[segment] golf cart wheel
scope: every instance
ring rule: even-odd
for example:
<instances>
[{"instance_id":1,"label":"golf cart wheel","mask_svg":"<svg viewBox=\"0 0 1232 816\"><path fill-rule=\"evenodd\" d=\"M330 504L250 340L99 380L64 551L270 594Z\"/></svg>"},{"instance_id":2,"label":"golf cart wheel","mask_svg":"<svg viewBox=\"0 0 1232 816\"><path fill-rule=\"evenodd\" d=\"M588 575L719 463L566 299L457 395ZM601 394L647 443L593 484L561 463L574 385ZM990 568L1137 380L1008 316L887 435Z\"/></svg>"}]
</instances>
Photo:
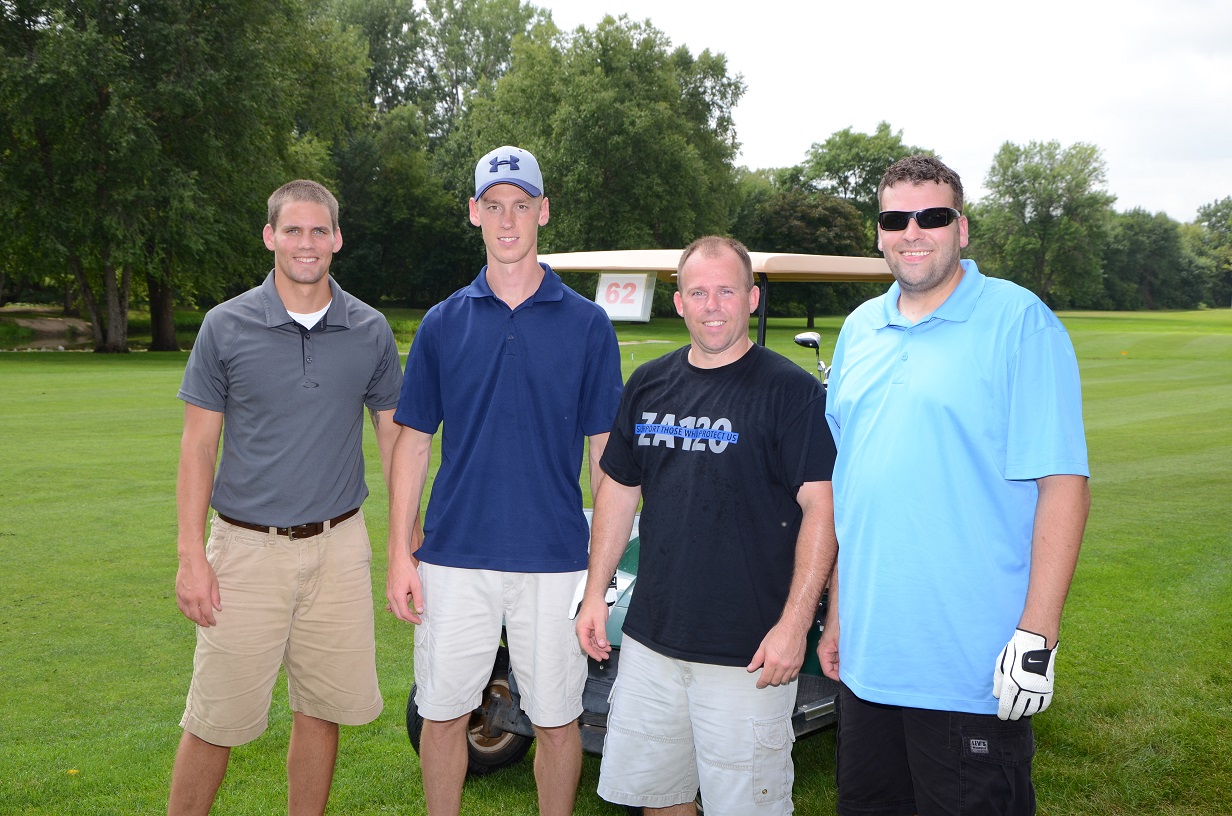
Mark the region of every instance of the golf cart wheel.
<instances>
[{"instance_id":1,"label":"golf cart wheel","mask_svg":"<svg viewBox=\"0 0 1232 816\"><path fill-rule=\"evenodd\" d=\"M467 726L468 776L482 776L515 764L525 756L531 745L533 738L492 727L490 723L489 710L501 703L508 704L513 700L508 678L508 662L499 656L488 685L483 691L481 703L470 716ZM415 705L415 688L413 684L408 700L406 715L407 730L413 749L420 754L420 739L424 722Z\"/></svg>"}]
</instances>

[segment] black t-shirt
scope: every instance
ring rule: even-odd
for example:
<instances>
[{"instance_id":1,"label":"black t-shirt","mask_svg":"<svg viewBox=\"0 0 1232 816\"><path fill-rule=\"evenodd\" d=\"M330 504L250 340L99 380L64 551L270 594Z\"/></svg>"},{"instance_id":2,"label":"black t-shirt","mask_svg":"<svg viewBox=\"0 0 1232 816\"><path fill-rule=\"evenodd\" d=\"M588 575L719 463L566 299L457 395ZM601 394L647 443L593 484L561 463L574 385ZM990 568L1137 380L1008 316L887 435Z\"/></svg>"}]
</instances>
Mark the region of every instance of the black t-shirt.
<instances>
[{"instance_id":1,"label":"black t-shirt","mask_svg":"<svg viewBox=\"0 0 1232 816\"><path fill-rule=\"evenodd\" d=\"M627 383L600 466L618 483L641 486L643 497L640 558L637 582L623 632L662 654L688 661L737 666L747 666L768 630L779 620L789 591L802 512L794 497L803 482L831 480L836 449L824 415L824 390L815 378L779 354L755 345L737 362L715 369L699 369L687 363L688 346L637 368Z\"/></svg>"}]
</instances>

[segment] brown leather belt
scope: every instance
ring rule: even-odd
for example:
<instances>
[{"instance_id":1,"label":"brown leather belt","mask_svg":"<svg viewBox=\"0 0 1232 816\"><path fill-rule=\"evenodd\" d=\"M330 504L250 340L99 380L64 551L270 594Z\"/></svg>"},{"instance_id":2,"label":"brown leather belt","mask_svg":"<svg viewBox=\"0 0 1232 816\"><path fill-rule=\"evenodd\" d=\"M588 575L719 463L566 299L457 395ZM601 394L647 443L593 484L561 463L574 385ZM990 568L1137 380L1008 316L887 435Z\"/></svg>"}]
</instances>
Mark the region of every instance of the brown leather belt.
<instances>
[{"instance_id":1,"label":"brown leather belt","mask_svg":"<svg viewBox=\"0 0 1232 816\"><path fill-rule=\"evenodd\" d=\"M259 532L273 532L278 535L283 535L293 540L311 537L322 534L326 529L334 527L358 513L358 507L325 522L308 523L289 527L279 527L275 528L265 525L260 525L233 519L221 513L217 513L219 518L231 525Z\"/></svg>"}]
</instances>

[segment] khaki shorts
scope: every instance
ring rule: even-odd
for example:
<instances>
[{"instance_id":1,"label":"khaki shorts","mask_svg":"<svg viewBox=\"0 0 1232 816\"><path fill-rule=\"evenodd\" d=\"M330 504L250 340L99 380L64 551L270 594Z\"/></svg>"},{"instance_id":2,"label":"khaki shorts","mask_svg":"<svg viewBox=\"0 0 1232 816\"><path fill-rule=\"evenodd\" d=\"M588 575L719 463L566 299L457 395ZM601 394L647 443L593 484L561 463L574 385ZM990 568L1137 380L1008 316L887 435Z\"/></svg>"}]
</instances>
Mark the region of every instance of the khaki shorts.
<instances>
[{"instance_id":1,"label":"khaki shorts","mask_svg":"<svg viewBox=\"0 0 1232 816\"><path fill-rule=\"evenodd\" d=\"M362 512L317 536L296 540L237 527L216 517L205 552L218 578L222 608L215 613L217 625L198 628L193 674L181 727L215 745L236 746L253 740L264 731L280 665L286 668L290 709L319 719L345 725L359 725L374 721L384 707L376 677L373 605L370 572L371 550Z\"/></svg>"},{"instance_id":2,"label":"khaki shorts","mask_svg":"<svg viewBox=\"0 0 1232 816\"><path fill-rule=\"evenodd\" d=\"M423 589L425 611L415 633L414 662L417 710L427 720L448 721L468 714L478 706L493 667L503 622L510 654L510 661L523 708L534 725L547 728L566 725L581 715L587 664L569 615L572 598L584 571L561 573L519 573L456 568L420 563L419 572Z\"/></svg>"},{"instance_id":3,"label":"khaki shorts","mask_svg":"<svg viewBox=\"0 0 1232 816\"><path fill-rule=\"evenodd\" d=\"M664 808L693 801L699 787L706 812L730 816L786 816L793 812L792 788L795 774L791 754L794 735L791 721L797 681L779 687L755 688L761 672L748 673L744 668L684 661L664 656L625 635L620 652L619 670L613 687L598 788L600 797L613 803L645 808Z\"/></svg>"}]
</instances>

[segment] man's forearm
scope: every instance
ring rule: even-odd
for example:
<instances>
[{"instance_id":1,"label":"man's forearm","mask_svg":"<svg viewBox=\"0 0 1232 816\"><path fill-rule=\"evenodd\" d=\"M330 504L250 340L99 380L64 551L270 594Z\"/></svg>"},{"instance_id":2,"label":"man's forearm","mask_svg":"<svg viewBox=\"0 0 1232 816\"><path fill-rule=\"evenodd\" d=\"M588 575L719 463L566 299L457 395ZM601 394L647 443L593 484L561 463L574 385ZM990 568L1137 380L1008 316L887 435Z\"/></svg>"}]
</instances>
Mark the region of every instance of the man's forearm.
<instances>
[{"instance_id":1,"label":"man's forearm","mask_svg":"<svg viewBox=\"0 0 1232 816\"><path fill-rule=\"evenodd\" d=\"M393 420L394 409L380 411L370 410L370 418L375 434L382 471L387 490L390 486L390 482L394 445L399 435L399 427Z\"/></svg>"},{"instance_id":2,"label":"man's forearm","mask_svg":"<svg viewBox=\"0 0 1232 816\"><path fill-rule=\"evenodd\" d=\"M1090 505L1089 483L1086 477L1074 475L1056 475L1038 479L1039 493L1032 538L1031 565L1027 596L1019 628L1042 635L1051 649L1057 642L1062 611L1075 570Z\"/></svg>"},{"instance_id":3,"label":"man's forearm","mask_svg":"<svg viewBox=\"0 0 1232 816\"><path fill-rule=\"evenodd\" d=\"M412 529L419 507L427 476L431 447L432 436L407 427L401 427L393 444L390 470L389 527L388 555L391 561L411 556L413 552Z\"/></svg>"},{"instance_id":4,"label":"man's forearm","mask_svg":"<svg viewBox=\"0 0 1232 816\"><path fill-rule=\"evenodd\" d=\"M180 558L202 556L204 552L205 533L222 425L222 415L190 404L185 406L185 416L177 474L176 494L177 500L177 551Z\"/></svg>"},{"instance_id":5,"label":"man's forearm","mask_svg":"<svg viewBox=\"0 0 1232 816\"><path fill-rule=\"evenodd\" d=\"M837 554L837 543L834 526L831 482L806 483L800 490L809 492L802 499L803 516L797 540L793 575L788 597L780 621L806 632L814 620L821 595L833 570Z\"/></svg>"},{"instance_id":6,"label":"man's forearm","mask_svg":"<svg viewBox=\"0 0 1232 816\"><path fill-rule=\"evenodd\" d=\"M609 434L603 433L588 437L588 455L592 505L596 505L600 485L607 477L600 464Z\"/></svg>"},{"instance_id":7,"label":"man's forearm","mask_svg":"<svg viewBox=\"0 0 1232 816\"><path fill-rule=\"evenodd\" d=\"M640 488L627 486L605 477L601 482L596 499L592 525L586 597L603 597L619 562L627 546L640 497Z\"/></svg>"},{"instance_id":8,"label":"man's forearm","mask_svg":"<svg viewBox=\"0 0 1232 816\"><path fill-rule=\"evenodd\" d=\"M213 463L204 464L202 455L182 451L178 470L177 487L177 552L180 558L195 556L203 552L213 473Z\"/></svg>"}]
</instances>

